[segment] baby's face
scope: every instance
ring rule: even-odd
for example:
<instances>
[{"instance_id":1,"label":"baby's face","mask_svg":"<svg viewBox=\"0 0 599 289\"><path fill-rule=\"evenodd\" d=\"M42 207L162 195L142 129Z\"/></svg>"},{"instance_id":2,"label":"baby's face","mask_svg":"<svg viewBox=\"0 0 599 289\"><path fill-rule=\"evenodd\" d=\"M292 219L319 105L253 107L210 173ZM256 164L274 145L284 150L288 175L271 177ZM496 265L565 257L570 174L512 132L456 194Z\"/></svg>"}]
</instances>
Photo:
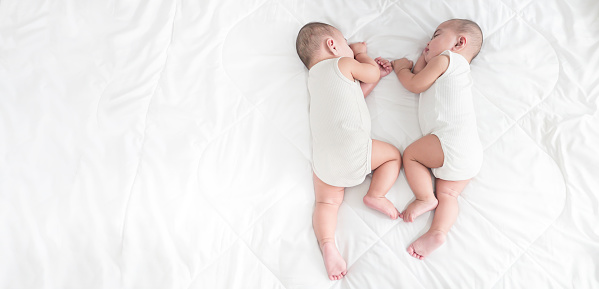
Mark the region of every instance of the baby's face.
<instances>
[{"instance_id":1,"label":"baby's face","mask_svg":"<svg viewBox=\"0 0 599 289\"><path fill-rule=\"evenodd\" d=\"M424 56L427 63L434 57L439 55L446 50L450 50L454 47L458 40L459 35L457 34L449 23L442 23L437 29L434 33L432 39L428 43L424 51Z\"/></svg>"}]
</instances>

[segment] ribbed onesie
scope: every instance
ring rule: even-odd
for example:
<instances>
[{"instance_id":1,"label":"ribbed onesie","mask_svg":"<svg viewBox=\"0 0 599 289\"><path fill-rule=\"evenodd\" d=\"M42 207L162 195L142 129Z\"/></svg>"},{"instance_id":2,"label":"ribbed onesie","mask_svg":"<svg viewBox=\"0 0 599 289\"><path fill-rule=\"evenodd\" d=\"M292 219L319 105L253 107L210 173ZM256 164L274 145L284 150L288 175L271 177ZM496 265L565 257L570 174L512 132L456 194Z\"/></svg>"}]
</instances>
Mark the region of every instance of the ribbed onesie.
<instances>
[{"instance_id":1,"label":"ribbed onesie","mask_svg":"<svg viewBox=\"0 0 599 289\"><path fill-rule=\"evenodd\" d=\"M420 95L418 113L422 135L434 134L439 138L444 155L443 167L431 169L436 178L453 181L470 179L478 173L482 165L483 151L478 135L475 112L473 104L471 87L472 83L469 64L465 58L459 54L448 51L441 53L450 57L449 66L444 74L438 78L432 86Z\"/></svg>"},{"instance_id":2,"label":"ribbed onesie","mask_svg":"<svg viewBox=\"0 0 599 289\"><path fill-rule=\"evenodd\" d=\"M310 122L312 137L312 166L315 174L324 182L330 185L340 187L348 187L355 186L363 182L367 174L371 173L371 159L372 141L370 136L371 130L371 121L359 80L352 81L343 75L338 67L339 57L322 61L316 64L309 70L308 85L310 96Z\"/></svg>"}]
</instances>

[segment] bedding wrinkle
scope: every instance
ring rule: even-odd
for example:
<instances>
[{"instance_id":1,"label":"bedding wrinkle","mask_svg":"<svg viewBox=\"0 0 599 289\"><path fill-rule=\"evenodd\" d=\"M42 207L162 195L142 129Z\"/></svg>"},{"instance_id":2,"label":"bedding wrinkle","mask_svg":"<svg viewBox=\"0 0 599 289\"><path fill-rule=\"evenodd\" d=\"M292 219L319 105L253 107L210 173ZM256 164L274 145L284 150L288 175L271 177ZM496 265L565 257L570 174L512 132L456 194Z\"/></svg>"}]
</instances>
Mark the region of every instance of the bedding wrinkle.
<instances>
[{"instance_id":1,"label":"bedding wrinkle","mask_svg":"<svg viewBox=\"0 0 599 289\"><path fill-rule=\"evenodd\" d=\"M347 34L347 38L353 38L356 32L360 31L363 27L367 26L377 19L379 17L374 17L374 18L358 27L352 32L350 33L345 33L346 36ZM387 5L387 6L382 8L382 10L377 16L386 12L389 8L394 7L392 6L398 2L392 2Z\"/></svg>"},{"instance_id":2,"label":"bedding wrinkle","mask_svg":"<svg viewBox=\"0 0 599 289\"><path fill-rule=\"evenodd\" d=\"M281 129L274 125L273 126L274 130L275 130L285 137L285 138L289 143L291 145L297 150L305 157L307 162L310 162L311 158L312 158L310 154L309 156L308 153L303 150L285 134ZM268 119L266 115L259 109L257 109L257 112L261 114L265 119Z\"/></svg>"},{"instance_id":3,"label":"bedding wrinkle","mask_svg":"<svg viewBox=\"0 0 599 289\"><path fill-rule=\"evenodd\" d=\"M236 21L231 25L224 38L223 52L221 50L221 62L225 64L224 73L239 93L239 95L251 105L251 111L245 112L243 116L247 116L253 113L259 113L266 119L270 119L266 112L260 109L270 98L267 97L255 100L247 96L249 95L253 96L257 94L245 88L237 81L238 77L234 77L231 73L226 64L232 60L226 58L227 54L224 47L229 43L232 45L238 45L230 38L235 37L230 34L247 19L263 9L273 7L274 12L269 10L269 15L280 14L278 8L281 8L287 14L297 20L294 14L289 11L282 3L278 3L274 4L269 1L265 1L257 7ZM296 143L292 141L290 137L274 124L273 126L276 131L280 133L303 155L309 160L311 159L311 155L307 155L306 150L302 150ZM238 124L242 121L243 117L241 118L225 128L208 142L211 142L226 131ZM301 75L307 75L302 70L289 75L289 79L294 79ZM246 74L239 74L246 78ZM234 62L232 63L236 66L239 64ZM290 58L295 57L293 54ZM271 98L275 96L271 94ZM234 68L233 71L238 69ZM307 115L307 110L305 114Z\"/></svg>"},{"instance_id":4,"label":"bedding wrinkle","mask_svg":"<svg viewBox=\"0 0 599 289\"><path fill-rule=\"evenodd\" d=\"M242 242L246 247L260 262L279 282L283 287L284 285L277 275L266 264L262 259L251 247L242 237L243 236L248 234L251 230L253 225L248 227L243 231L238 233L222 214L222 213L217 210L215 210L222 220L228 225L230 230L237 236L236 241L232 242L228 249L223 250L220 254L207 264L199 269L191 275L196 277L195 278L208 268L213 264L220 261L220 257L226 253L233 248L236 243ZM273 207L282 201L282 200L288 196L284 195L278 199L269 207L262 212L253 222L253 224L257 223L263 219L267 212ZM210 198L203 196L204 200L209 203L211 203ZM296 187L302 181L297 181L299 182L290 187ZM191 284L195 283L192 280Z\"/></svg>"},{"instance_id":5,"label":"bedding wrinkle","mask_svg":"<svg viewBox=\"0 0 599 289\"><path fill-rule=\"evenodd\" d=\"M136 171L131 186L129 190L122 222L121 237L121 253L124 251L126 230L127 228L127 220L130 202L140 171L141 164L144 156L144 147L146 139L148 116L150 112L152 101L158 87L168 61L169 50L173 39L172 36L174 32L176 11L176 5L177 1L174 1L170 11L172 15L170 18L170 25L171 27L169 41L166 43L163 54L164 59L162 69L158 73L158 77L155 81L154 86L151 93L150 92L148 103L146 109L144 121L144 126ZM124 264L121 264L121 270L122 268Z\"/></svg>"},{"instance_id":6,"label":"bedding wrinkle","mask_svg":"<svg viewBox=\"0 0 599 289\"><path fill-rule=\"evenodd\" d=\"M295 14L291 12L292 10L285 6L284 2L279 3L279 4L286 12L288 14L294 18L297 22L298 26L302 24L302 23ZM297 12L299 11L297 10L293 10ZM303 3L305 3L304 1Z\"/></svg>"},{"instance_id":7,"label":"bedding wrinkle","mask_svg":"<svg viewBox=\"0 0 599 289\"><path fill-rule=\"evenodd\" d=\"M415 20L414 16L411 15L408 11L401 7L400 3L402 3L399 1L397 1L393 4L396 6L401 10L409 17L410 17L410 20L414 23L421 29L421 33L425 35L429 34L427 30L425 29L416 21Z\"/></svg>"}]
</instances>

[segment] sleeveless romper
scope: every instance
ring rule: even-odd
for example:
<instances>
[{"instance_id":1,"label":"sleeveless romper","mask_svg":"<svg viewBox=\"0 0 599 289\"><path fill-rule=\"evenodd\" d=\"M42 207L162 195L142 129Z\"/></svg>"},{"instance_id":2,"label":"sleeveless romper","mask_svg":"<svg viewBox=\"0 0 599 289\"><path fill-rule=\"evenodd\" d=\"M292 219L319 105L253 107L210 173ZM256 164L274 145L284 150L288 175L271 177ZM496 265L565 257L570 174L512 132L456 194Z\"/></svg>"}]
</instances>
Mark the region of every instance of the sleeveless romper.
<instances>
[{"instance_id":1,"label":"sleeveless romper","mask_svg":"<svg viewBox=\"0 0 599 289\"><path fill-rule=\"evenodd\" d=\"M316 64L309 70L308 81L308 88L310 95L310 124L312 136L312 167L315 174L324 182L330 185L340 187L351 187L362 183L367 175L371 172L371 159L372 141L370 136L371 130L371 121L367 106L358 80L352 81L342 74L338 67L339 57L322 61Z\"/></svg>"},{"instance_id":2,"label":"sleeveless romper","mask_svg":"<svg viewBox=\"0 0 599 289\"><path fill-rule=\"evenodd\" d=\"M434 134L439 138L444 155L444 162L441 168L432 168L433 175L438 178L451 181L466 180L474 177L479 171L482 165L483 153L482 146L479 139L471 91L472 81L469 64L465 58L459 54L448 51L441 53L450 57L449 66L444 74L438 78L432 86L420 95L418 113L422 135Z\"/></svg>"}]
</instances>

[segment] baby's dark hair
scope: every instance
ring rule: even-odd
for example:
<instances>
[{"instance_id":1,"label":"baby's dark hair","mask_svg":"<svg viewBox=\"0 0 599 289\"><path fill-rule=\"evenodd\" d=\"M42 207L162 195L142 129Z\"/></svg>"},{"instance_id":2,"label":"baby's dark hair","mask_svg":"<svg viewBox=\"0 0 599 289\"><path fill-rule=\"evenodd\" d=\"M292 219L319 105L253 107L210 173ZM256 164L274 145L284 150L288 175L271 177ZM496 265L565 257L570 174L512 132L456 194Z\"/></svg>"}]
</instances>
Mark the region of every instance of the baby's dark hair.
<instances>
[{"instance_id":1,"label":"baby's dark hair","mask_svg":"<svg viewBox=\"0 0 599 289\"><path fill-rule=\"evenodd\" d=\"M473 21L466 19L452 19L448 21L450 21L457 33L462 33L466 34L470 36L470 44L472 48L473 57L471 58L473 59L477 56L481 49L483 42L483 34L481 29L477 23Z\"/></svg>"},{"instance_id":2,"label":"baby's dark hair","mask_svg":"<svg viewBox=\"0 0 599 289\"><path fill-rule=\"evenodd\" d=\"M307 68L309 65L315 52L319 50L323 40L328 36L332 37L336 33L337 29L329 24L317 22L310 22L302 27L299 32L296 41L296 50L301 60Z\"/></svg>"}]
</instances>

